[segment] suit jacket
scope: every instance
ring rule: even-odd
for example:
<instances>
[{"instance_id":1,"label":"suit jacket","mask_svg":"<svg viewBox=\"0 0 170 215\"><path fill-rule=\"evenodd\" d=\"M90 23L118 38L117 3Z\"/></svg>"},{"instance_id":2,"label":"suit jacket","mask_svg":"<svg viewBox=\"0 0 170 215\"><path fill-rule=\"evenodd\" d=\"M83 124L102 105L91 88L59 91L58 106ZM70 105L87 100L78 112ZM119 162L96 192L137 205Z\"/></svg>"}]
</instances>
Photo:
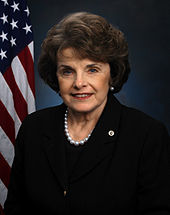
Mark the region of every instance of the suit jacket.
<instances>
[{"instance_id":1,"label":"suit jacket","mask_svg":"<svg viewBox=\"0 0 170 215\"><path fill-rule=\"evenodd\" d=\"M170 177L168 165L168 149L170 142L168 133L164 126L159 122L139 111L120 104L113 95L109 95L107 103L103 112L88 142L85 144L79 160L76 164L69 179L67 178L63 120L66 107L64 104L38 111L28 116L24 121L20 129L16 142L16 151L11 173L11 177L7 199L5 203L5 209L6 215L23 214L46 214L50 215L71 214L94 214L135 215L139 214L156 215L165 215L170 214Z\"/></svg>"}]
</instances>

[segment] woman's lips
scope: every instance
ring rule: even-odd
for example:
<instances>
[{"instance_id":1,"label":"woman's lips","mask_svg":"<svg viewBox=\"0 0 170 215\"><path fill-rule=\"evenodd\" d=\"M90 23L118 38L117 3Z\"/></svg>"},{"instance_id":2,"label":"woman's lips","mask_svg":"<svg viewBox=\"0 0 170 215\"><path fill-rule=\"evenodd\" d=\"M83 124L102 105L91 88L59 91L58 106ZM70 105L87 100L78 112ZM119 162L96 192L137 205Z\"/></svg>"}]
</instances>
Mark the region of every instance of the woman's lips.
<instances>
[{"instance_id":1,"label":"woman's lips","mask_svg":"<svg viewBox=\"0 0 170 215\"><path fill-rule=\"evenodd\" d=\"M75 99L82 100L89 99L87 98L91 97L92 93L74 93L76 94L71 94Z\"/></svg>"}]
</instances>

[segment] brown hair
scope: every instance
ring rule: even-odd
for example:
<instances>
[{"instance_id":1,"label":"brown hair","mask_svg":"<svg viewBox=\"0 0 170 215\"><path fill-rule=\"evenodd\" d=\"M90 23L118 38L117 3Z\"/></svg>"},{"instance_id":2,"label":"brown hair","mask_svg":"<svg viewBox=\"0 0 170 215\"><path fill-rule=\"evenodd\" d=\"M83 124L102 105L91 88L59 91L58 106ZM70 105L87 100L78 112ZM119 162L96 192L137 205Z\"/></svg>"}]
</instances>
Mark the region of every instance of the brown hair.
<instances>
[{"instance_id":1,"label":"brown hair","mask_svg":"<svg viewBox=\"0 0 170 215\"><path fill-rule=\"evenodd\" d=\"M92 60L111 64L110 65L111 71L112 84L114 87L114 93L119 92L123 85L127 81L130 68L128 58L128 45L126 41L122 32L110 24L102 17L91 13L83 12L77 12L69 15L63 18L59 23L55 25L49 30L45 39L42 44L42 50L39 59L38 66L38 70L41 77L51 88L57 92L59 91L58 81L56 76L57 66L57 55L61 53L63 49L71 47L74 48L80 57L81 58L88 58Z\"/></svg>"}]
</instances>

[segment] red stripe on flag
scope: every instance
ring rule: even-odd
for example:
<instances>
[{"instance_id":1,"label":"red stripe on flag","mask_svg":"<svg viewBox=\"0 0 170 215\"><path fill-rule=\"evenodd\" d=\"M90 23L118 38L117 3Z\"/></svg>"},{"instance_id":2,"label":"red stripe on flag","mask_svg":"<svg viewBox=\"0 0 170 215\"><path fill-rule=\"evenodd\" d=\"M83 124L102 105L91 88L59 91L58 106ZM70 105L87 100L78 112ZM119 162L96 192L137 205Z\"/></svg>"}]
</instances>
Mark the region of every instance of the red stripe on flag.
<instances>
[{"instance_id":1,"label":"red stripe on flag","mask_svg":"<svg viewBox=\"0 0 170 215\"><path fill-rule=\"evenodd\" d=\"M1 101L0 102L0 124L2 128L8 137L11 141L13 144L15 140L15 129L14 122L11 116L8 112L7 110Z\"/></svg>"},{"instance_id":2,"label":"red stripe on flag","mask_svg":"<svg viewBox=\"0 0 170 215\"><path fill-rule=\"evenodd\" d=\"M26 71L27 77L29 84L35 98L35 86L34 81L35 83L34 76L34 69L32 56L28 47L27 45L19 54L18 56L23 66L25 71Z\"/></svg>"},{"instance_id":3,"label":"red stripe on flag","mask_svg":"<svg viewBox=\"0 0 170 215\"><path fill-rule=\"evenodd\" d=\"M11 67L5 72L4 77L13 94L14 106L17 113L21 121L25 118L28 113L27 106L27 104L17 84L14 77Z\"/></svg>"},{"instance_id":4,"label":"red stripe on flag","mask_svg":"<svg viewBox=\"0 0 170 215\"><path fill-rule=\"evenodd\" d=\"M10 178L10 172L11 168L10 167L0 152L0 177L5 186L8 187Z\"/></svg>"},{"instance_id":5,"label":"red stripe on flag","mask_svg":"<svg viewBox=\"0 0 170 215\"><path fill-rule=\"evenodd\" d=\"M0 203L0 215L5 215L3 211L3 209Z\"/></svg>"}]
</instances>

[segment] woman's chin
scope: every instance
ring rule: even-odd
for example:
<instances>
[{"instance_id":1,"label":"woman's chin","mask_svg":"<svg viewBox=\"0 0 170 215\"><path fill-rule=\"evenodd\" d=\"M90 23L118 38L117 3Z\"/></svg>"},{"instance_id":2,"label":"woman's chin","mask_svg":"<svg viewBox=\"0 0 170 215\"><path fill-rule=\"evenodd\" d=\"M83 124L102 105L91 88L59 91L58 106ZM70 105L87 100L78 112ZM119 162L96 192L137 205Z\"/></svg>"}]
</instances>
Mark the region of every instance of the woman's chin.
<instances>
[{"instance_id":1,"label":"woman's chin","mask_svg":"<svg viewBox=\"0 0 170 215\"><path fill-rule=\"evenodd\" d=\"M74 112L85 113L91 112L96 108L85 105L77 105L74 107L69 107L70 110Z\"/></svg>"}]
</instances>

